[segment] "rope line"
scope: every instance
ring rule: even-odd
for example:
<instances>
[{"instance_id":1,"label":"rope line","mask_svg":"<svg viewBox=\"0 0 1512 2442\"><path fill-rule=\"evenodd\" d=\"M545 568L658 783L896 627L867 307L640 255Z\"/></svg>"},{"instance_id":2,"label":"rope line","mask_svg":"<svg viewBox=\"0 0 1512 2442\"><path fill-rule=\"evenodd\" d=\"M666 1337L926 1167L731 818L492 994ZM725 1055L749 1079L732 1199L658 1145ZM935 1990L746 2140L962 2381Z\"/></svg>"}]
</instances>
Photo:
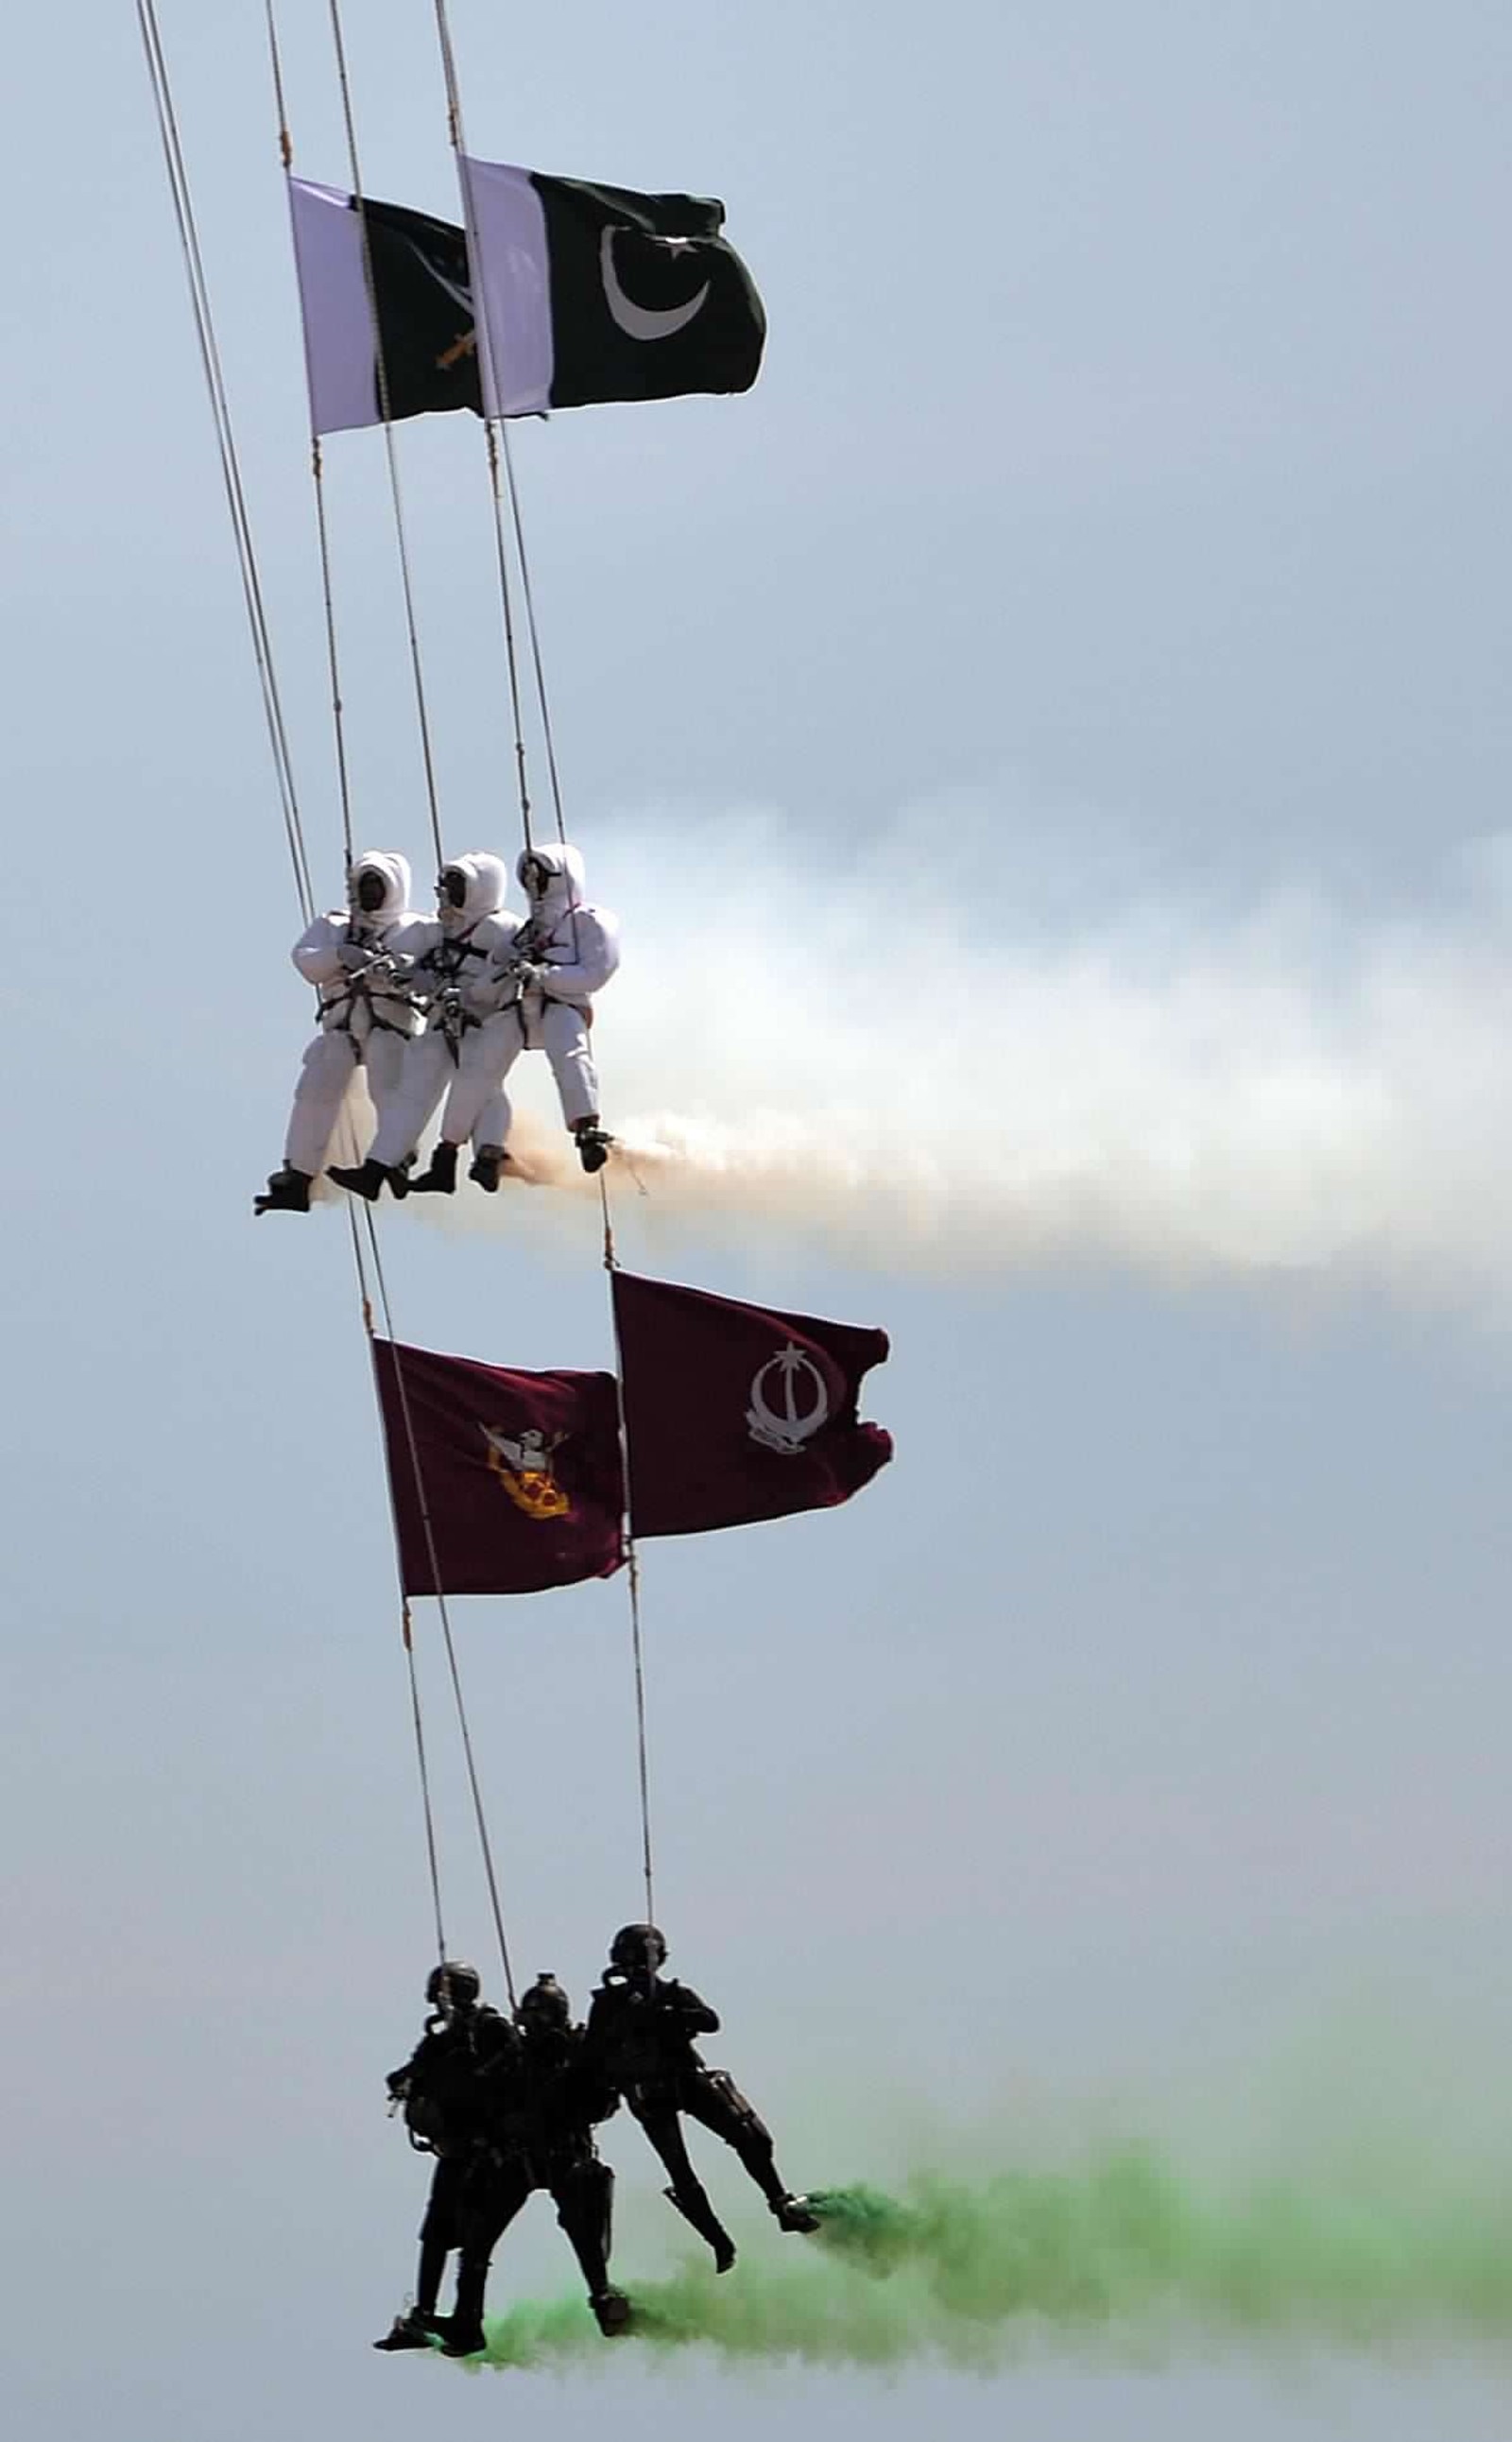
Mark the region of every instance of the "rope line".
<instances>
[{"instance_id":1,"label":"rope line","mask_svg":"<svg viewBox=\"0 0 1512 2442\"><path fill-rule=\"evenodd\" d=\"M381 339L371 237L358 150L339 0L329 0L329 16L347 143L354 201L361 228L364 274L373 335L376 382L386 454L432 841L439 868L444 859L429 719L420 649L413 590L386 363ZM482 1858L508 1998L513 2009L516 1990L497 1873L448 1607L444 1592L428 1503L383 1267L375 1218L370 1208L364 1214L370 1255L390 1343L410 1464L419 1507Z\"/></svg>"},{"instance_id":2,"label":"rope line","mask_svg":"<svg viewBox=\"0 0 1512 2442\"><path fill-rule=\"evenodd\" d=\"M338 0L330 0L329 13L346 134L354 200L361 228L364 276L374 339L374 361L431 833L438 867L444 860L429 720L386 365L381 343L372 249ZM497 1872L448 1606L441 1586L438 1556L379 1244L375 1215L367 1209L361 1224L391 1348L411 1474L416 1489L480 1849L508 1998L513 2008L516 1991ZM312 440L333 703L348 863L352 846L342 715L319 437ZM402 1615L438 1931L441 1923L439 1882L435 1875L435 1833L408 1598ZM282 110L272 0L266 0L275 65L275 88ZM372 1304L363 1280L363 1315L372 1340ZM397 1517L393 1518L397 1563L399 1559ZM354 1216L354 1246L360 1244Z\"/></svg>"},{"instance_id":3,"label":"rope line","mask_svg":"<svg viewBox=\"0 0 1512 2442\"><path fill-rule=\"evenodd\" d=\"M306 924L316 909L308 857L257 559L184 155L154 0L136 1L204 370L299 904ZM362 1317L371 1350L375 1338L371 1276L394 1359L394 1376L504 1979L511 2008L518 1996L465 1700L373 1212L347 1216ZM521 821L526 849L533 844L518 646L500 471L501 463L558 840L565 839L562 795L519 493L505 420L484 420ZM372 244L359 161L339 0L328 1L374 346L375 369L431 832L438 864L444 861L433 753L388 380L379 331ZM630 1605L643 1874L647 1916L655 1919L645 1667L638 1558L628 1504L628 1468L622 1367L616 1330L616 1398L628 1505L623 1526ZM355 848L320 438L312 430L312 464L342 836L349 869ZM438 1957L446 1953L432 1790L412 1632L394 1515L395 1558L401 1579L401 1616ZM473 218L446 0L436 0L453 143L460 156L469 238ZM294 160L273 0L264 0L282 161L287 174ZM600 1177L606 1269L616 1267L607 1181ZM483 336L482 298L474 298L477 328Z\"/></svg>"},{"instance_id":4,"label":"rope line","mask_svg":"<svg viewBox=\"0 0 1512 2442\"><path fill-rule=\"evenodd\" d=\"M212 313L191 188L155 0L137 0L137 9L174 215L185 264L199 354L209 394L221 472L231 524L284 831L301 913L308 923L315 908L296 783L253 537Z\"/></svg>"},{"instance_id":5,"label":"rope line","mask_svg":"<svg viewBox=\"0 0 1512 2442\"><path fill-rule=\"evenodd\" d=\"M511 707L518 794L525 851L534 846L515 620L500 473L500 437L503 440L505 465L508 461L507 432L501 418L497 436L495 419L484 416L490 500ZM465 233L469 267L477 261L477 219L469 159L465 149L459 82L445 0L434 1L446 101L448 133L457 164L463 200ZM480 282L472 279L475 346L478 352L481 384L485 355L496 396L501 391ZM525 589L528 614L528 584Z\"/></svg>"},{"instance_id":6,"label":"rope line","mask_svg":"<svg viewBox=\"0 0 1512 2442\"><path fill-rule=\"evenodd\" d=\"M396 1575L399 1578L402 1644L406 1657L411 1718L422 1802L424 1828L438 1960L443 1963L447 1957L432 1795L409 1599L404 1588L397 1523L391 1478L389 1485ZM369 1339L371 1358L373 1337L373 1307L357 1216L351 1198L347 1198L347 1214L363 1324ZM349 1136L355 1136L344 1111L342 1123Z\"/></svg>"},{"instance_id":7,"label":"rope line","mask_svg":"<svg viewBox=\"0 0 1512 2442\"><path fill-rule=\"evenodd\" d=\"M301 916L311 922L315 904L301 819L251 528L184 155L154 0L136 1L215 432ZM408 1672L438 1958L446 1958L446 1942L433 1801L410 1612L401 1585L401 1623ZM515 1990L499 1891L447 1608L438 1594L446 1653L505 1981L513 2007ZM348 866L352 855L350 807L319 440L311 436L344 838ZM367 1212L368 1261L355 1213L348 1212L354 1264L364 1325L372 1340L373 1326L368 1266L370 1260L391 1343L397 1346L374 1220ZM441 852L424 698L392 433L386 421L400 554L437 857ZM282 165L288 171L292 158L273 0L264 3ZM355 176L355 154L336 0L332 0L333 18ZM394 1362L417 1486L425 1497L398 1358ZM433 1575L438 1575L428 1510L426 1527ZM378 351L380 392L387 388Z\"/></svg>"},{"instance_id":8,"label":"rope line","mask_svg":"<svg viewBox=\"0 0 1512 2442\"><path fill-rule=\"evenodd\" d=\"M364 275L373 333L377 392L389 478L429 822L438 869L444 861L438 795L428 710L421 658L410 565L387 371L379 323L371 236L357 147L339 0L329 0L329 14L346 134L354 203L360 225Z\"/></svg>"},{"instance_id":9,"label":"rope line","mask_svg":"<svg viewBox=\"0 0 1512 2442\"><path fill-rule=\"evenodd\" d=\"M617 1426L625 1497L623 1538L626 1553L630 1622L637 1740L638 1785L643 1874L647 1923L656 1923L649 1782L647 1720L638 1550L634 1537L630 1492L630 1460L624 1392L624 1365L612 1296L612 1277L618 1267L607 1176L600 1172L599 1186L603 1231L603 1264L610 1284L610 1316L614 1339Z\"/></svg>"},{"instance_id":10,"label":"rope line","mask_svg":"<svg viewBox=\"0 0 1512 2442\"><path fill-rule=\"evenodd\" d=\"M351 795L320 442L311 416L311 457L332 717L345 868L350 871L355 853ZM434 1807L410 1606L402 1584L396 1523L394 1533L395 1568L399 1578L401 1638L405 1653L411 1723L421 1797L425 1844L438 1960L446 1959L446 1948ZM273 0L265 0L264 15L278 123L281 160L286 178L292 168L293 153ZM348 1223L362 1319L372 1339L372 1302L357 1220L349 1201ZM349 1152L355 1160L358 1155L348 1108L344 1105L339 1128L350 1139Z\"/></svg>"},{"instance_id":11,"label":"rope line","mask_svg":"<svg viewBox=\"0 0 1512 2442\"><path fill-rule=\"evenodd\" d=\"M565 843L566 834L562 793L529 563L526 547L512 450L505 420L500 419L500 437L510 502L541 727L558 843Z\"/></svg>"},{"instance_id":12,"label":"rope line","mask_svg":"<svg viewBox=\"0 0 1512 2442\"><path fill-rule=\"evenodd\" d=\"M525 847L532 846L512 602L499 488L499 468L502 465L557 840L566 843L564 806L519 493L506 417L486 419L489 465ZM655 1921L647 1697L639 1561L628 1503L629 1467L621 1356L615 1328L615 1374L617 1423L626 1502L623 1530L630 1615L642 1863L647 1920ZM446 0L433 0L445 85L449 137L458 163L473 290L474 323L481 353L486 351L496 398L502 396L494 336L488 327L482 282L478 273L477 221L465 133L460 84ZM616 1263L607 1176L599 1174L605 1269L612 1275ZM577 953L576 908L572 912L574 957Z\"/></svg>"},{"instance_id":13,"label":"rope line","mask_svg":"<svg viewBox=\"0 0 1512 2442\"><path fill-rule=\"evenodd\" d=\"M314 380L301 301L301 323L310 412L311 467L314 486L326 651L345 868L350 873L355 851L349 769L345 739L344 707L340 683L330 545L323 483L323 460L320 439L314 423ZM288 120L274 0L264 0L264 20L277 118L280 157L284 173L292 233L294 226L292 188L289 183L294 155Z\"/></svg>"},{"instance_id":14,"label":"rope line","mask_svg":"<svg viewBox=\"0 0 1512 2442\"><path fill-rule=\"evenodd\" d=\"M311 430L311 457L334 739L345 869L349 875L355 856L349 770L346 749L344 709L340 680L330 547L323 476L323 456L319 436Z\"/></svg>"},{"instance_id":15,"label":"rope line","mask_svg":"<svg viewBox=\"0 0 1512 2442\"><path fill-rule=\"evenodd\" d=\"M433 1595L438 1610L481 1850L508 1998L513 2010L517 1995L497 1876L446 1598L441 1588L440 1565L414 1427L382 1263L375 1219L370 1207L365 1207L363 1218L369 1243L369 1252L391 1350L407 1449L420 1514ZM371 1305L365 1306L370 1339L373 1335ZM398 1527L395 1514L395 1539L397 1547Z\"/></svg>"},{"instance_id":16,"label":"rope line","mask_svg":"<svg viewBox=\"0 0 1512 2442\"><path fill-rule=\"evenodd\" d=\"M355 852L350 785L320 443L312 416L311 452L328 672L345 866L349 872ZM406 1658L410 1715L422 1804L424 1834L438 1959L445 1960L446 1950L434 1806L410 1606L403 1585L396 1523L394 1520L394 1552L401 1608L401 1637ZM278 123L281 160L286 179L294 161L274 1L265 0L264 18ZM349 1200L348 1224L362 1320L372 1341L373 1304L358 1223ZM351 1158L358 1157L349 1105L345 1104L337 1127L348 1139ZM373 1234L373 1263L387 1317L390 1311Z\"/></svg>"},{"instance_id":17,"label":"rope line","mask_svg":"<svg viewBox=\"0 0 1512 2442\"><path fill-rule=\"evenodd\" d=\"M264 15L274 87L282 165L287 173L292 167L293 150L286 111L284 88L273 0L264 0Z\"/></svg>"},{"instance_id":18,"label":"rope line","mask_svg":"<svg viewBox=\"0 0 1512 2442\"><path fill-rule=\"evenodd\" d=\"M499 485L499 457L493 424L484 421L491 505L510 697L517 793L524 848L527 853L534 846L531 799L523 725L523 713L519 673L512 592L509 580L506 544Z\"/></svg>"}]
</instances>

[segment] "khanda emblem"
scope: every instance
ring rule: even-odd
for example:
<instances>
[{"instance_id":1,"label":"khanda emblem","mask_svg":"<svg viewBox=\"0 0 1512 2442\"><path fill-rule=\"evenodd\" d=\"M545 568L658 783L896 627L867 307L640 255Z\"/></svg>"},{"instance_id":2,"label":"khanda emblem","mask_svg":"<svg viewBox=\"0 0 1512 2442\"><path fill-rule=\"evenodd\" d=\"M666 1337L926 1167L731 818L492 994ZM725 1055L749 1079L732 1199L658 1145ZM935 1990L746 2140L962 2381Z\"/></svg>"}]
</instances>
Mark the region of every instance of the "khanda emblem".
<instances>
[{"instance_id":1,"label":"khanda emblem","mask_svg":"<svg viewBox=\"0 0 1512 2442\"><path fill-rule=\"evenodd\" d=\"M751 1437L760 1445L781 1454L797 1454L829 1417L829 1397L824 1376L810 1356L791 1342L761 1365L752 1379L746 1421Z\"/></svg>"},{"instance_id":2,"label":"khanda emblem","mask_svg":"<svg viewBox=\"0 0 1512 2442\"><path fill-rule=\"evenodd\" d=\"M539 1428L528 1428L514 1438L498 1430L480 1425L487 1449L487 1467L496 1474L508 1497L524 1515L538 1522L572 1515L571 1500L554 1476L551 1454L566 1436L559 1433L547 1437Z\"/></svg>"}]
</instances>

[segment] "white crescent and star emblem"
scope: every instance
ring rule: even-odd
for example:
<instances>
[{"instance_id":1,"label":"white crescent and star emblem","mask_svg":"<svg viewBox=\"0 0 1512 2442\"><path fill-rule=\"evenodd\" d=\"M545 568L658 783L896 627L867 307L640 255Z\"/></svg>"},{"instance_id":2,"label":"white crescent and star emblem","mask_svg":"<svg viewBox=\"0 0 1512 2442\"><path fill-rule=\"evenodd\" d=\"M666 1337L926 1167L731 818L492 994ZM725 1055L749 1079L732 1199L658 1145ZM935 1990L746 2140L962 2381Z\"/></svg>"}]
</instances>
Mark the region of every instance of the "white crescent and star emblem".
<instances>
[{"instance_id":1,"label":"white crescent and star emblem","mask_svg":"<svg viewBox=\"0 0 1512 2442\"><path fill-rule=\"evenodd\" d=\"M628 296L619 280L614 258L614 239L620 225L605 225L600 241L601 276L608 308L615 325L628 337L643 343L665 339L688 325L701 311L710 293L711 282L706 280L690 300L680 305L662 309L646 308ZM685 238L655 239L675 254L689 250L693 242Z\"/></svg>"}]
</instances>

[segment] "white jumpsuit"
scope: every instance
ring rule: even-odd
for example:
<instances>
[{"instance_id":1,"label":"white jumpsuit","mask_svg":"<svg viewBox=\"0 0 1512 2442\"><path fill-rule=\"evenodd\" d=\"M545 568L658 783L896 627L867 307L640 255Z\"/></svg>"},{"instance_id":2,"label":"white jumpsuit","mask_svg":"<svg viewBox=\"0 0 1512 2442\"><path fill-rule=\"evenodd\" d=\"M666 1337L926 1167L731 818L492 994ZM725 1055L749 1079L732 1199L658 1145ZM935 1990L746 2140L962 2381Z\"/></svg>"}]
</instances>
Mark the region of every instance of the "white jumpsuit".
<instances>
[{"instance_id":1,"label":"white jumpsuit","mask_svg":"<svg viewBox=\"0 0 1512 2442\"><path fill-rule=\"evenodd\" d=\"M543 971L538 984L524 991L505 1016L509 1035L499 1090L483 1113L474 1133L478 1143L505 1146L513 1114L501 1083L522 1049L542 1049L551 1063L566 1124L571 1130L599 1115L598 1082L590 1048L591 999L615 974L620 959L618 921L609 910L589 904L583 897L584 865L578 849L556 843L523 852L516 869L522 883L533 865L545 870L546 888L531 895L530 917L515 937L509 957L527 959Z\"/></svg>"},{"instance_id":2,"label":"white jumpsuit","mask_svg":"<svg viewBox=\"0 0 1512 2442\"><path fill-rule=\"evenodd\" d=\"M360 855L352 869L352 912L334 910L316 919L291 952L296 970L319 992L319 1029L305 1053L295 1093L284 1146L285 1166L314 1178L320 1171L354 1070L361 1064L380 1125L401 1084L407 1045L416 1022L405 976L380 971L365 979L362 971L370 960L386 957L410 960L421 953L434 928L408 908L410 876L408 861L397 853L375 851ZM364 872L378 872L386 884L383 904L371 915L356 906L356 887Z\"/></svg>"},{"instance_id":3,"label":"white jumpsuit","mask_svg":"<svg viewBox=\"0 0 1512 2442\"><path fill-rule=\"evenodd\" d=\"M502 860L481 850L449 861L444 871L461 871L467 886L462 907L444 906L431 941L416 971L416 989L432 1001L426 1028L405 1048L400 1084L370 1147L372 1157L391 1169L407 1160L445 1092L442 1141L460 1146L471 1132L479 1144L485 1140L475 1124L497 1093L518 1028L511 1006L519 992L507 967L519 921L502 906L509 875ZM440 995L453 993L449 1022Z\"/></svg>"}]
</instances>

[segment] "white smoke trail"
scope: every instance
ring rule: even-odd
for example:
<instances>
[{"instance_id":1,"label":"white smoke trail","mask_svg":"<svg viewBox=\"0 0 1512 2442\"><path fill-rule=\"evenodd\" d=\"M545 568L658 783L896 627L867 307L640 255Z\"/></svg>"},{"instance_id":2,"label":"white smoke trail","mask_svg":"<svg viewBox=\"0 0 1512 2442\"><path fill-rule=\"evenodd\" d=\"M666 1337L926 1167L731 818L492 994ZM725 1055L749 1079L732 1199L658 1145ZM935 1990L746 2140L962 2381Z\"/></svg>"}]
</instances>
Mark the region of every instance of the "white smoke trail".
<instances>
[{"instance_id":1,"label":"white smoke trail","mask_svg":"<svg viewBox=\"0 0 1512 2442\"><path fill-rule=\"evenodd\" d=\"M1147 904L1075 927L1041 923L1011 893L1008 853L958 817L948 830L919 817L877 837L852 863L770 817L648 822L627 828L592 867L592 884L623 915L627 963L602 1000L597 1036L609 1121L659 1221L699 1230L780 1226L886 1267L1001 1267L1067 1252L1166 1268L1333 1270L1437 1287L1512 1285L1512 1174L1506 1074L1512 992L1504 909L1466 910L1424 922L1352 923L1303 893L1275 899L1238 920ZM592 1194L556 1123L543 1061L516 1068L525 1101L514 1150L532 1181ZM467 1195L426 1216L468 1229L519 1221L522 1198Z\"/></svg>"}]
</instances>

